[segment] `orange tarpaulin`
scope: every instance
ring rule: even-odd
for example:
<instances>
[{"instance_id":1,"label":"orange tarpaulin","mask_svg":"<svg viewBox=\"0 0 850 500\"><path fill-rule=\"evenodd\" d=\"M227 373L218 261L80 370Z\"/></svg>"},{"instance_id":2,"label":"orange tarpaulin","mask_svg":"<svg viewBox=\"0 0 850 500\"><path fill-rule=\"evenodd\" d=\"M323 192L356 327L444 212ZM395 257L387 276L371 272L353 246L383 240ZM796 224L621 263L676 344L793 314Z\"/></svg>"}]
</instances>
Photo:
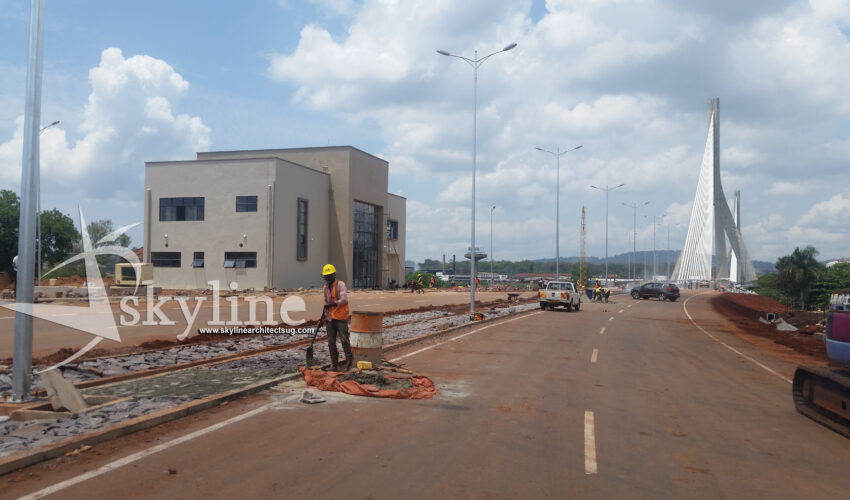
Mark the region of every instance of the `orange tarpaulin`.
<instances>
[{"instance_id":1,"label":"orange tarpaulin","mask_svg":"<svg viewBox=\"0 0 850 500\"><path fill-rule=\"evenodd\" d=\"M438 392L432 380L424 376L413 376L409 378L413 386L408 388L395 390L381 389L371 384L361 384L353 380L340 381L340 377L346 373L330 371L326 372L319 369L309 369L303 366L298 368L302 374L307 385L311 386L323 391L332 391L341 392L352 395L401 399L430 399ZM388 380L401 380L401 378L385 376Z\"/></svg>"}]
</instances>

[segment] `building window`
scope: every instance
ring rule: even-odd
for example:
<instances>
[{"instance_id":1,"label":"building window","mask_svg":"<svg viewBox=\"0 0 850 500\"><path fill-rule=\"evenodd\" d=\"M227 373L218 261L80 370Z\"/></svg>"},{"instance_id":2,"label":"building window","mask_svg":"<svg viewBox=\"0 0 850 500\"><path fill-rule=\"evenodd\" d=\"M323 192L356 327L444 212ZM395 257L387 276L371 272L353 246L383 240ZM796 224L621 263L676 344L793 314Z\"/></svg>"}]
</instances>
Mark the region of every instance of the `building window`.
<instances>
[{"instance_id":1,"label":"building window","mask_svg":"<svg viewBox=\"0 0 850 500\"><path fill-rule=\"evenodd\" d=\"M307 260L307 237L308 233L307 229L308 219L308 200L300 198L298 200L297 223L297 260Z\"/></svg>"},{"instance_id":2,"label":"building window","mask_svg":"<svg viewBox=\"0 0 850 500\"><path fill-rule=\"evenodd\" d=\"M160 198L160 208L159 221L204 221L204 197L181 197L179 198Z\"/></svg>"},{"instance_id":3,"label":"building window","mask_svg":"<svg viewBox=\"0 0 850 500\"><path fill-rule=\"evenodd\" d=\"M257 268L257 252L225 252L224 261L224 268Z\"/></svg>"},{"instance_id":4,"label":"building window","mask_svg":"<svg viewBox=\"0 0 850 500\"><path fill-rule=\"evenodd\" d=\"M362 202L354 201L354 230L353 253L353 288L378 288L378 271L379 237L381 232L380 217L380 207Z\"/></svg>"},{"instance_id":5,"label":"building window","mask_svg":"<svg viewBox=\"0 0 850 500\"><path fill-rule=\"evenodd\" d=\"M257 196L236 196L236 212L257 212Z\"/></svg>"},{"instance_id":6,"label":"building window","mask_svg":"<svg viewBox=\"0 0 850 500\"><path fill-rule=\"evenodd\" d=\"M181 267L181 252L151 252L151 262L154 267L168 267L177 268Z\"/></svg>"},{"instance_id":7,"label":"building window","mask_svg":"<svg viewBox=\"0 0 850 500\"><path fill-rule=\"evenodd\" d=\"M192 265L193 268L203 268L204 266L204 252L194 252L193 260Z\"/></svg>"},{"instance_id":8,"label":"building window","mask_svg":"<svg viewBox=\"0 0 850 500\"><path fill-rule=\"evenodd\" d=\"M387 238L393 240L398 240L398 221L396 220L389 219L387 226Z\"/></svg>"}]
</instances>

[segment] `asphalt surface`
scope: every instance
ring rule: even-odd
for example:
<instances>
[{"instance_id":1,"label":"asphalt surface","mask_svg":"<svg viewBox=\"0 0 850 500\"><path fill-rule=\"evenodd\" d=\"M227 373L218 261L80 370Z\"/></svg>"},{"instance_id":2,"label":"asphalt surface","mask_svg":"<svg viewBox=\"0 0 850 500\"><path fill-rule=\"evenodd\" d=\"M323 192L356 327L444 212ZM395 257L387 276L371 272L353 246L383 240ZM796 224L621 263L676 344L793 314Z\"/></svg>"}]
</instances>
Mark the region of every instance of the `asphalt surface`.
<instances>
[{"instance_id":1,"label":"asphalt surface","mask_svg":"<svg viewBox=\"0 0 850 500\"><path fill-rule=\"evenodd\" d=\"M846 498L850 487L850 442L795 412L789 382L795 364L725 330L725 323L707 304L708 293L685 297L675 303L619 297L609 305L583 303L581 312L545 311L483 325L391 353L394 358L433 378L441 393L430 401L377 400L324 393L329 403L307 406L296 401L305 387L297 382L176 423L98 446L78 456L42 464L4 477L0 497L17 497L53 486L51 498L804 498Z\"/></svg>"}]
</instances>

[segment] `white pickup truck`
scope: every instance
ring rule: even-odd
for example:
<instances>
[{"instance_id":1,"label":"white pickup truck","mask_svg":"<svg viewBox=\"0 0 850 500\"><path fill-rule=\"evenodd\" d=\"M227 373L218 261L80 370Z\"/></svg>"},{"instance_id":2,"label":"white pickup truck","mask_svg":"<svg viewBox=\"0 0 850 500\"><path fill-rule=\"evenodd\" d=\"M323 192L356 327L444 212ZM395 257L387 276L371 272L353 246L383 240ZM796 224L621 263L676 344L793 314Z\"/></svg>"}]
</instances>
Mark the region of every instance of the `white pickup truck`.
<instances>
[{"instance_id":1,"label":"white pickup truck","mask_svg":"<svg viewBox=\"0 0 850 500\"><path fill-rule=\"evenodd\" d=\"M553 310L557 306L565 306L566 310L571 312L574 308L577 312L580 308L581 302L580 294L576 291L575 286L572 282L556 281L550 281L546 288L539 291L539 302L541 310L545 310L548 307Z\"/></svg>"}]
</instances>

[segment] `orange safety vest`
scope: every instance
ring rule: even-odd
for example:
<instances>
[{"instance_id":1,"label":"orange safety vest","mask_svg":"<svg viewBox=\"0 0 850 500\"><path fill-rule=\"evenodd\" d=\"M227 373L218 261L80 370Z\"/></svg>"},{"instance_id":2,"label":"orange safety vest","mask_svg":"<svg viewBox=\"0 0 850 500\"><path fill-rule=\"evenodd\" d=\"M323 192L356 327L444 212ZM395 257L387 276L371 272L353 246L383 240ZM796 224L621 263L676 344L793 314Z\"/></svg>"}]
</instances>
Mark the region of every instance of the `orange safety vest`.
<instances>
[{"instance_id":1,"label":"orange safety vest","mask_svg":"<svg viewBox=\"0 0 850 500\"><path fill-rule=\"evenodd\" d=\"M349 304L344 304L346 305L330 307L331 318L335 320L350 320ZM337 303L340 299L339 286L340 281L335 279L334 286L331 290L332 301Z\"/></svg>"}]
</instances>

